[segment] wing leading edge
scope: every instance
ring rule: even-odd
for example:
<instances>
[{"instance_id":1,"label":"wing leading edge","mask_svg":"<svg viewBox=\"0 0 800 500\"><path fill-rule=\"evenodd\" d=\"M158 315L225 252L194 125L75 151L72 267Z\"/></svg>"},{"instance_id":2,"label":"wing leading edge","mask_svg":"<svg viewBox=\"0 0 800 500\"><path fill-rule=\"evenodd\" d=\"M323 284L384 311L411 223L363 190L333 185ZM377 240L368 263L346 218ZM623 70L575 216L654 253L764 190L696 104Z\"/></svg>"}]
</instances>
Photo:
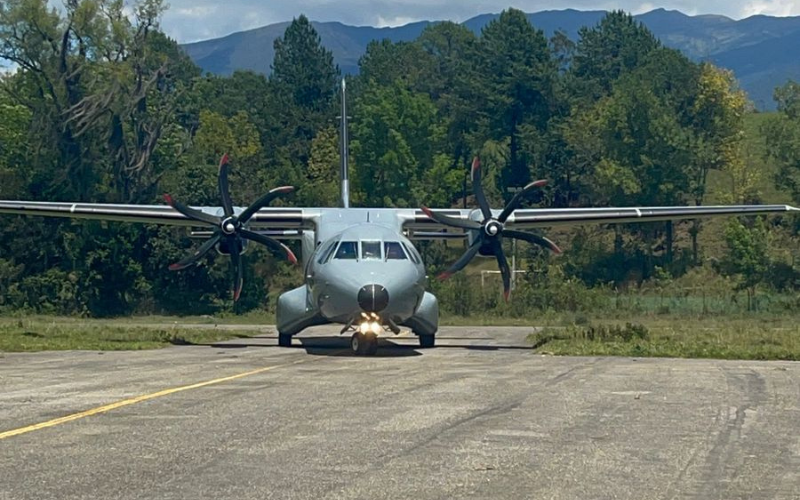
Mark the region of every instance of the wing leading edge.
<instances>
[{"instance_id":1,"label":"wing leading edge","mask_svg":"<svg viewBox=\"0 0 800 500\"><path fill-rule=\"evenodd\" d=\"M518 229L531 229L545 227L599 224L649 222L722 216L753 215L798 212L800 209L787 205L730 205L724 206L645 207L599 208L533 209L518 209L507 220L506 225ZM405 226L414 231L434 231L446 228L427 216L422 210L418 210L406 220ZM466 209L456 210L455 209L435 210L446 215L464 220L480 220L482 215L476 210ZM493 216L498 218L500 210L492 210Z\"/></svg>"},{"instance_id":2,"label":"wing leading edge","mask_svg":"<svg viewBox=\"0 0 800 500\"><path fill-rule=\"evenodd\" d=\"M9 214L86 219L193 227L199 225L168 205L134 205L55 202L10 201L0 201L0 214ZM311 227L312 222L319 215L313 210L298 208L263 208L252 217L250 225L256 228L288 228L297 229ZM203 212L217 216L224 212L221 207L193 207ZM236 213L243 211L242 207L233 207Z\"/></svg>"},{"instance_id":3,"label":"wing leading edge","mask_svg":"<svg viewBox=\"0 0 800 500\"><path fill-rule=\"evenodd\" d=\"M730 205L725 206L586 208L546 209L518 209L508 219L505 225L519 229L531 229L543 227L660 221L721 216L753 215L796 212L800 209L787 205ZM168 205L135 205L57 202L11 201L0 200L0 214L8 214L100 220L193 227L198 225ZM281 208L262 208L252 218L250 224L254 229L313 229L323 212L343 210L366 210L362 209L320 208ZM371 212L394 212L405 228L415 232L435 232L446 228L427 216L422 210L406 209L365 209ZM480 212L474 209L433 209L438 213L462 220L481 220ZM217 216L223 213L222 207L193 207L206 213ZM498 217L501 211L493 210L493 216ZM244 208L234 207L236 214Z\"/></svg>"}]
</instances>

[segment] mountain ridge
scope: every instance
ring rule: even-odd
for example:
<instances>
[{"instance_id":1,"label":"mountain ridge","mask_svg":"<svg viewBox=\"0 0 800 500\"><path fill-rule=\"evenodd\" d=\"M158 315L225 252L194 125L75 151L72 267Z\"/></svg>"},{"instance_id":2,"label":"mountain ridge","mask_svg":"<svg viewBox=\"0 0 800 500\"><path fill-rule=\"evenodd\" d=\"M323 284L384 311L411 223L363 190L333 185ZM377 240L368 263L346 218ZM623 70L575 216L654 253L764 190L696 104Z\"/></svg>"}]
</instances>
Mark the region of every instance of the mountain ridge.
<instances>
[{"instance_id":1,"label":"mountain ridge","mask_svg":"<svg viewBox=\"0 0 800 500\"><path fill-rule=\"evenodd\" d=\"M800 17L779 17L756 15L738 20L715 14L691 16L679 11L660 8L633 17L649 28L664 45L677 49L696 61L709 61L733 71L757 108L773 109L772 92L789 79L800 79L800 61L795 63L786 48L800 44ZM237 70L250 70L268 74L274 57L273 41L281 36L290 22L285 21L212 39L181 45L187 54L206 72L225 75ZM333 52L334 59L344 73L357 73L359 60L371 40L389 39L394 42L410 41L418 37L427 26L440 21L419 21L396 27L351 26L337 21L313 22L324 46ZM607 12L602 10L584 11L573 9L543 11L526 14L531 23L550 37L557 30L562 30L575 41L581 27L595 26ZM489 13L475 16L460 23L477 33L500 14Z\"/></svg>"}]
</instances>

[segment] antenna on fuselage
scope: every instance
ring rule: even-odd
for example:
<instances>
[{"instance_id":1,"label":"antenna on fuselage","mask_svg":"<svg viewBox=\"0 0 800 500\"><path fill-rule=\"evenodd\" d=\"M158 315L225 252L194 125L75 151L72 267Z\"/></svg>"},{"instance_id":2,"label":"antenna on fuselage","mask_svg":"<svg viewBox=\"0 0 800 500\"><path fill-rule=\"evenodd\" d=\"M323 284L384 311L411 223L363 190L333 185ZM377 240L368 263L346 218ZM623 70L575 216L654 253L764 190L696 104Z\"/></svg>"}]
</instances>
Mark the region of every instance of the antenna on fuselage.
<instances>
[{"instance_id":1,"label":"antenna on fuselage","mask_svg":"<svg viewBox=\"0 0 800 500\"><path fill-rule=\"evenodd\" d=\"M341 181L341 203L344 208L349 208L349 190L348 167L348 140L347 119L346 96L346 87L345 78L343 77L341 83L341 94L340 139L340 151L341 169L340 173Z\"/></svg>"}]
</instances>

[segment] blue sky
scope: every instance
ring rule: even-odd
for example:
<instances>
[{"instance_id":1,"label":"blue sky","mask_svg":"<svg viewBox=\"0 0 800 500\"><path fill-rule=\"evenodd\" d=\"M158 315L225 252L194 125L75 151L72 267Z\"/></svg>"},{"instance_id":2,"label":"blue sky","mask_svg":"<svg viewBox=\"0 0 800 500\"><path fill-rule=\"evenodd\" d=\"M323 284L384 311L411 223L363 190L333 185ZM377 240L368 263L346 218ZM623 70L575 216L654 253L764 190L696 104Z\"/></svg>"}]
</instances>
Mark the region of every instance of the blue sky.
<instances>
[{"instance_id":1,"label":"blue sky","mask_svg":"<svg viewBox=\"0 0 800 500\"><path fill-rule=\"evenodd\" d=\"M338 21L351 25L396 26L419 20L450 20L460 22L482 13L498 12L510 6L529 12L553 9L608 10L620 8L635 14L649 11L657 8L676 9L688 14L721 14L736 19L762 14L781 16L800 15L800 0L715 0L703 1L691 0L653 1L625 0L616 1L600 0L573 0L567 3L554 0L300 0L168 0L170 7L163 18L162 28L180 43L218 37L234 32L289 20L301 14L318 21Z\"/></svg>"}]
</instances>

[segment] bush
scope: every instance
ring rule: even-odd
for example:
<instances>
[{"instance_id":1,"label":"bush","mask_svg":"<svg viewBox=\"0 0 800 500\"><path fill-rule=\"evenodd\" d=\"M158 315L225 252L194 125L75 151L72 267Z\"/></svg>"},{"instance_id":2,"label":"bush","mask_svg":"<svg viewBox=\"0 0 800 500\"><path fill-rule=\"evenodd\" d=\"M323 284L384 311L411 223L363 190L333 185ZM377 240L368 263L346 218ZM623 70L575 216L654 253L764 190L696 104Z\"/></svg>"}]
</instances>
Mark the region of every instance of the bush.
<instances>
[{"instance_id":1,"label":"bush","mask_svg":"<svg viewBox=\"0 0 800 500\"><path fill-rule=\"evenodd\" d=\"M584 330L583 336L586 340L602 342L616 342L618 341L629 342L633 340L646 340L649 336L649 330L644 325L638 324L626 323L624 327L617 325L606 325L590 326Z\"/></svg>"}]
</instances>

